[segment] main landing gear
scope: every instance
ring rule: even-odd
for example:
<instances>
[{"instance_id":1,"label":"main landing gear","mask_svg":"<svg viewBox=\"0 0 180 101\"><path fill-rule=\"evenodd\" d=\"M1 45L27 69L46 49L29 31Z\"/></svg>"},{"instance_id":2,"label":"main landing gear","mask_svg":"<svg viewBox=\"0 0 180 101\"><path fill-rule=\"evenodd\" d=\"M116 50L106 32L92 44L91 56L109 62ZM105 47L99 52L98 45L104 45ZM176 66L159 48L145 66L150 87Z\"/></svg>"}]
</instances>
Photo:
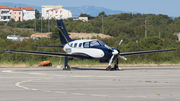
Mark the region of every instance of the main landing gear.
<instances>
[{"instance_id":1,"label":"main landing gear","mask_svg":"<svg viewBox=\"0 0 180 101\"><path fill-rule=\"evenodd\" d=\"M65 57L65 62L63 70L71 70L71 68L68 63L68 57Z\"/></svg>"}]
</instances>

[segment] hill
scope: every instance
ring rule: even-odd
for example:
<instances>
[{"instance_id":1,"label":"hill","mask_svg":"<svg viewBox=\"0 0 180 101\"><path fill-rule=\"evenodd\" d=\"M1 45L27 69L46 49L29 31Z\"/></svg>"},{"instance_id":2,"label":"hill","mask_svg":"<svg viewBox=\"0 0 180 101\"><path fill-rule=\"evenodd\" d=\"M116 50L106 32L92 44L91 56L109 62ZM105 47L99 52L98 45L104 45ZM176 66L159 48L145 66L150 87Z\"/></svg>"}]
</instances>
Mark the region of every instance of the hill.
<instances>
[{"instance_id":1,"label":"hill","mask_svg":"<svg viewBox=\"0 0 180 101\"><path fill-rule=\"evenodd\" d=\"M72 12L72 16L75 17L79 16L81 13L85 13L90 15L93 16L97 16L99 13L100 12L104 11L107 15L112 14L128 13L129 13L131 12L127 12L119 10L113 10L101 7L91 6L89 6L85 5L87 6L75 7L62 7L64 8L71 11ZM37 6L24 4L19 4L7 2L0 2L0 4L5 5L9 6L7 7L12 7L17 6L15 7L26 6L24 7L28 6L32 6L35 10L36 9L41 12L41 6Z\"/></svg>"}]
</instances>

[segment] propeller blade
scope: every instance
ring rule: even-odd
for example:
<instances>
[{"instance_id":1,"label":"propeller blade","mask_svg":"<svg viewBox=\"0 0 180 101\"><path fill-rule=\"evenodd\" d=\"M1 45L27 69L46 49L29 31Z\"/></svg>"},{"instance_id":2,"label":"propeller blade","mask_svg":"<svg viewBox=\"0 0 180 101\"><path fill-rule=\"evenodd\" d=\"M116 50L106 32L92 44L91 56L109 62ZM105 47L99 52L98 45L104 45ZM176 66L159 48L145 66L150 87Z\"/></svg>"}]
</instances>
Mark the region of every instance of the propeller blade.
<instances>
[{"instance_id":1,"label":"propeller blade","mask_svg":"<svg viewBox=\"0 0 180 101\"><path fill-rule=\"evenodd\" d=\"M117 48L118 49L122 43L123 40L121 40Z\"/></svg>"},{"instance_id":2,"label":"propeller blade","mask_svg":"<svg viewBox=\"0 0 180 101\"><path fill-rule=\"evenodd\" d=\"M125 60L128 60L123 56L120 55L118 56Z\"/></svg>"},{"instance_id":3,"label":"propeller blade","mask_svg":"<svg viewBox=\"0 0 180 101\"><path fill-rule=\"evenodd\" d=\"M113 51L112 48L108 47L110 46L105 45L105 47L111 50L112 51Z\"/></svg>"},{"instance_id":4,"label":"propeller blade","mask_svg":"<svg viewBox=\"0 0 180 101\"><path fill-rule=\"evenodd\" d=\"M109 62L109 66L110 66L114 57L114 56L113 54Z\"/></svg>"}]
</instances>

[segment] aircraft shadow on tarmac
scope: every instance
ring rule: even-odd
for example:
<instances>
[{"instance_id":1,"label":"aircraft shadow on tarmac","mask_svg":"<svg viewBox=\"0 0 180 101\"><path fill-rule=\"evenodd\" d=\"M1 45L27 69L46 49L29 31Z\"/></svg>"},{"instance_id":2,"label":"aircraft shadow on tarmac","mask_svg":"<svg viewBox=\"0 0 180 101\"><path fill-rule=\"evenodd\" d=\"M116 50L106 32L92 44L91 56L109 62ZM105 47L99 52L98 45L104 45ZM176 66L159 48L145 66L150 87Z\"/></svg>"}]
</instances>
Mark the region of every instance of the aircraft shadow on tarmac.
<instances>
[{"instance_id":1,"label":"aircraft shadow on tarmac","mask_svg":"<svg viewBox=\"0 0 180 101\"><path fill-rule=\"evenodd\" d=\"M180 70L180 68L178 67L151 67L153 68L149 67L139 67L141 68L137 67L133 67L129 68L128 66L128 68L124 67L121 71L132 70Z\"/></svg>"},{"instance_id":2,"label":"aircraft shadow on tarmac","mask_svg":"<svg viewBox=\"0 0 180 101\"><path fill-rule=\"evenodd\" d=\"M158 71L163 70L180 70L180 67L124 67L120 70L114 70L117 71L121 71L136 70L160 70ZM94 68L92 67L71 67L71 71L76 70L83 70L87 71L88 70L103 71L108 71L103 67ZM33 71L54 71L52 72L56 71L58 72L59 71L65 71L61 69L62 70L60 70L56 68L38 68L34 69L33 70L31 69L17 70L15 71L22 71L26 72Z\"/></svg>"},{"instance_id":3,"label":"aircraft shadow on tarmac","mask_svg":"<svg viewBox=\"0 0 180 101\"><path fill-rule=\"evenodd\" d=\"M77 67L71 67L72 70L97 70L106 71L106 69L102 67L103 68L95 68L91 67L87 68L89 67L85 68L83 68L79 67L81 68Z\"/></svg>"}]
</instances>

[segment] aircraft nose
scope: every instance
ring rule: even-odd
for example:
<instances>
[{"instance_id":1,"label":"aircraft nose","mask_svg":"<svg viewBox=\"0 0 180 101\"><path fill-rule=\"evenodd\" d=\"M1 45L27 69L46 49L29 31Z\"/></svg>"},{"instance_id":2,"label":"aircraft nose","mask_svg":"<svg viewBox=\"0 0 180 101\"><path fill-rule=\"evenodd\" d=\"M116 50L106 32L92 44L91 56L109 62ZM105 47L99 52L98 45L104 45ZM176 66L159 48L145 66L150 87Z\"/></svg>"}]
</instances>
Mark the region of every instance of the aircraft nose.
<instances>
[{"instance_id":1,"label":"aircraft nose","mask_svg":"<svg viewBox=\"0 0 180 101\"><path fill-rule=\"evenodd\" d=\"M113 50L112 54L115 55L117 55L119 53L118 50Z\"/></svg>"}]
</instances>

